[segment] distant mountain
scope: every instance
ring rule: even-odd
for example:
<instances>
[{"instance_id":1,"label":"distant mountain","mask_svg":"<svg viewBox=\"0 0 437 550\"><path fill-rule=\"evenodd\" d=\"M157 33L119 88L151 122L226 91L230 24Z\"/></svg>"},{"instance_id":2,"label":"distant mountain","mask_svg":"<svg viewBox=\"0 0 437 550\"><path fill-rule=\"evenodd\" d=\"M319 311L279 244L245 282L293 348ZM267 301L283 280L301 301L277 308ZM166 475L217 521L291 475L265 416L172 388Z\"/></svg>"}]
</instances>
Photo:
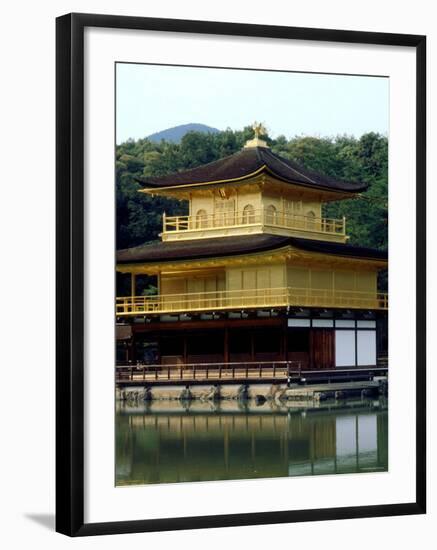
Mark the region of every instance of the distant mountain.
<instances>
[{"instance_id":1,"label":"distant mountain","mask_svg":"<svg viewBox=\"0 0 437 550\"><path fill-rule=\"evenodd\" d=\"M181 125L160 131L147 136L148 139L154 142L158 142L164 140L171 142L179 143L185 134L192 131L206 133L217 133L220 131L217 129L203 124L195 123L191 123L187 124Z\"/></svg>"}]
</instances>

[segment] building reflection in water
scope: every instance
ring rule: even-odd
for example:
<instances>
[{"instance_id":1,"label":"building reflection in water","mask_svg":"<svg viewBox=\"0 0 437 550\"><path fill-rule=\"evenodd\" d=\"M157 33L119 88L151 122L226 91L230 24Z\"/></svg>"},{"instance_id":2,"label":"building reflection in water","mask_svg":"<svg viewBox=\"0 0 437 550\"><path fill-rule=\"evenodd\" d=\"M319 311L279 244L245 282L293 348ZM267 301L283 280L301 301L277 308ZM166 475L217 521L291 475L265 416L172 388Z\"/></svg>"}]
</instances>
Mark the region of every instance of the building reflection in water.
<instances>
[{"instance_id":1,"label":"building reflection in water","mask_svg":"<svg viewBox=\"0 0 437 550\"><path fill-rule=\"evenodd\" d=\"M116 484L120 485L276 477L381 471L386 471L388 466L388 436L387 403L381 399L314 408L298 409L274 407L269 403L244 407L235 402L222 402L216 406L199 403L184 407L178 402L154 402L150 405L135 407L119 404L116 416Z\"/></svg>"}]
</instances>

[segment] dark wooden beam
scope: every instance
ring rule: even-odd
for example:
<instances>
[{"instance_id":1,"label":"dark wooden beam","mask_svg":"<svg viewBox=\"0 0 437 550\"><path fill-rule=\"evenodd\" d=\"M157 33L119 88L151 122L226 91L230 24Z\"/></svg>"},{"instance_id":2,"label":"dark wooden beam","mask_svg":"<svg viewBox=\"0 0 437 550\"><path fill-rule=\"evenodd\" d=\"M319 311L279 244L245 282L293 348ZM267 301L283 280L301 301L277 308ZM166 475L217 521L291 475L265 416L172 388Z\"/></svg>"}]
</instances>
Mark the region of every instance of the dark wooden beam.
<instances>
[{"instance_id":1,"label":"dark wooden beam","mask_svg":"<svg viewBox=\"0 0 437 550\"><path fill-rule=\"evenodd\" d=\"M225 327L232 328L250 328L256 326L264 327L269 326L281 326L284 320L280 317L270 317L266 318L229 319L211 320L187 321L161 322L139 323L132 324L132 333L171 331L180 331L198 329L224 329Z\"/></svg>"}]
</instances>

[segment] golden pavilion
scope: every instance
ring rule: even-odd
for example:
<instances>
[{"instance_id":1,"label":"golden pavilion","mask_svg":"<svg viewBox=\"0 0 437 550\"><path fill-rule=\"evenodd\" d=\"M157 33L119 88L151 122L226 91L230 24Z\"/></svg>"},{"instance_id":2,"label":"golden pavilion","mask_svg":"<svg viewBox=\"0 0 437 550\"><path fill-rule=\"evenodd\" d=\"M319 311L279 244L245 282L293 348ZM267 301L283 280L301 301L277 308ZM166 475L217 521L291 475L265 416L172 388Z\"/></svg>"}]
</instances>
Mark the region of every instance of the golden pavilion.
<instances>
[{"instance_id":1,"label":"golden pavilion","mask_svg":"<svg viewBox=\"0 0 437 550\"><path fill-rule=\"evenodd\" d=\"M380 358L387 355L387 294L377 291L378 272L387 268L387 252L348 245L347 219L324 219L322 211L324 203L352 198L366 190L366 185L341 181L308 170L274 153L260 136L263 128L257 124L254 139L247 141L243 149L229 156L202 166L160 177L142 178L142 193L187 201L189 210L186 216L170 216L163 214L161 241L117 251L117 271L131 276L130 295L116 297L118 347L117 358L120 363L176 366L182 370L185 365L258 365L260 370L275 363L298 362L302 369L332 369L376 366ZM156 295L136 295L136 277L145 275L156 278Z\"/></svg>"}]
</instances>

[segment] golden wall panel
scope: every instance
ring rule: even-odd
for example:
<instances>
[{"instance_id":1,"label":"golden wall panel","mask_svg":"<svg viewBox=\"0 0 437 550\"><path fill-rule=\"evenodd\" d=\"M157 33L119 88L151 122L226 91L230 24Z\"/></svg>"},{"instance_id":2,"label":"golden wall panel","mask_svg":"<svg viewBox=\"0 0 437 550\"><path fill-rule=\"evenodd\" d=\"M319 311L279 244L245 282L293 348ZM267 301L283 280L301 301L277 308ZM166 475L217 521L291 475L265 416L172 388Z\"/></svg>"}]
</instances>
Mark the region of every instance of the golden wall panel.
<instances>
[{"instance_id":1,"label":"golden wall panel","mask_svg":"<svg viewBox=\"0 0 437 550\"><path fill-rule=\"evenodd\" d=\"M188 292L187 288L186 279L185 277L170 277L168 278L162 277L160 283L160 290L162 295L169 294L180 294Z\"/></svg>"},{"instance_id":2,"label":"golden wall panel","mask_svg":"<svg viewBox=\"0 0 437 550\"><path fill-rule=\"evenodd\" d=\"M375 272L360 272L356 271L356 290L366 292L376 292L377 288L377 276Z\"/></svg>"},{"instance_id":3,"label":"golden wall panel","mask_svg":"<svg viewBox=\"0 0 437 550\"><path fill-rule=\"evenodd\" d=\"M309 288L310 284L310 272L308 268L304 267L292 266L287 267L287 286L298 288Z\"/></svg>"},{"instance_id":4,"label":"golden wall panel","mask_svg":"<svg viewBox=\"0 0 437 550\"><path fill-rule=\"evenodd\" d=\"M334 278L334 286L336 290L355 290L355 271L340 270L336 270Z\"/></svg>"},{"instance_id":5,"label":"golden wall panel","mask_svg":"<svg viewBox=\"0 0 437 550\"><path fill-rule=\"evenodd\" d=\"M377 272L368 270L364 271L347 270L341 269L321 270L308 267L296 266L287 266L287 284L289 287L300 288L331 289L345 291L372 292L377 292Z\"/></svg>"},{"instance_id":6,"label":"golden wall panel","mask_svg":"<svg viewBox=\"0 0 437 550\"><path fill-rule=\"evenodd\" d=\"M227 271L227 283L226 288L229 290L267 289L265 288L280 288L284 286L286 282L285 271L285 263L283 264L275 264L268 266L261 266L250 268L229 268Z\"/></svg>"},{"instance_id":7,"label":"golden wall panel","mask_svg":"<svg viewBox=\"0 0 437 550\"><path fill-rule=\"evenodd\" d=\"M320 289L332 289L333 285L333 271L327 270L319 270L311 269L310 276L310 284L311 288Z\"/></svg>"}]
</instances>

